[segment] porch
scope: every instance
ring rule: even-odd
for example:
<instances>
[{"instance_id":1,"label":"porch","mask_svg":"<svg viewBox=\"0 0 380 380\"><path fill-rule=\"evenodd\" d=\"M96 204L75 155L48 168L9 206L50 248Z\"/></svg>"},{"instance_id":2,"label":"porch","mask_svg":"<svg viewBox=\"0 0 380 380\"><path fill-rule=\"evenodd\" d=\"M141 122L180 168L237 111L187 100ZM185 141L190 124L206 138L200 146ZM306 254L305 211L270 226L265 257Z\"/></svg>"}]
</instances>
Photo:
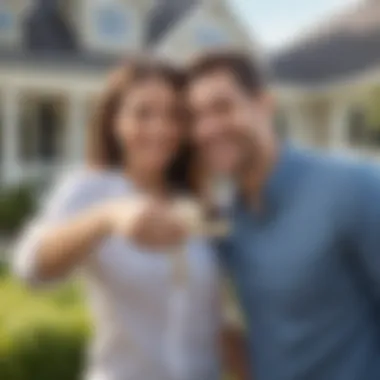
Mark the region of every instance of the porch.
<instances>
[{"instance_id":1,"label":"porch","mask_svg":"<svg viewBox=\"0 0 380 380\"><path fill-rule=\"evenodd\" d=\"M308 88L279 86L276 90L279 99L278 124L279 133L283 136L304 145L341 154L347 154L351 156L363 156L380 160L380 72L374 72L369 75L357 77L352 77L347 82L333 83L327 86L317 86Z\"/></svg>"},{"instance_id":2,"label":"porch","mask_svg":"<svg viewBox=\"0 0 380 380\"><path fill-rule=\"evenodd\" d=\"M0 185L10 185L25 181L33 181L44 182L50 180L68 166L75 166L81 163L84 159L89 116L101 84L101 75L94 76L84 75L80 77L74 72L53 72L37 70L31 71L13 69L1 70L0 66Z\"/></svg>"}]
</instances>

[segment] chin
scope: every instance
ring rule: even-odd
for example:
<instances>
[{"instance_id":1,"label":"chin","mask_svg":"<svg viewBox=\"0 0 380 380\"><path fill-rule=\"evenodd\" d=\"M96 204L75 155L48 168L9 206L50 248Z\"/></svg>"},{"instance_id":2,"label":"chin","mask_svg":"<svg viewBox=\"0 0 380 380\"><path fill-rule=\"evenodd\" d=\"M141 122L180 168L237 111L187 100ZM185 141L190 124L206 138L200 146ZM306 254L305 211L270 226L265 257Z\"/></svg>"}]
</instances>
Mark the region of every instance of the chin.
<instances>
[{"instance_id":1,"label":"chin","mask_svg":"<svg viewBox=\"0 0 380 380\"><path fill-rule=\"evenodd\" d=\"M217 166L212 167L211 165L209 172L213 174L213 175L217 175L227 177L233 176L235 172L235 170L231 170L230 168L221 167Z\"/></svg>"},{"instance_id":2,"label":"chin","mask_svg":"<svg viewBox=\"0 0 380 380\"><path fill-rule=\"evenodd\" d=\"M231 162L225 162L222 166L220 162L214 165L210 164L209 167L211 172L226 176L233 176L236 172L237 174L239 166L238 162L235 161Z\"/></svg>"}]
</instances>

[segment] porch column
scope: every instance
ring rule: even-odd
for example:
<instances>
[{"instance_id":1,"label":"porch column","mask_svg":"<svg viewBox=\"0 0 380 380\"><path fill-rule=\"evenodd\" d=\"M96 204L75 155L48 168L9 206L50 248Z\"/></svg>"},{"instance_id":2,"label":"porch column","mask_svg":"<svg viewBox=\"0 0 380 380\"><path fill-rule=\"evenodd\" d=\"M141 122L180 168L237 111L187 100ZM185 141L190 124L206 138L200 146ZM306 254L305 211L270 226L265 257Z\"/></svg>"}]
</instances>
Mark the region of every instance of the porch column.
<instances>
[{"instance_id":1,"label":"porch column","mask_svg":"<svg viewBox=\"0 0 380 380\"><path fill-rule=\"evenodd\" d=\"M308 128L307 121L305 117L304 111L302 103L294 103L289 106L288 110L289 126L289 131L292 142L293 141L300 144L303 144L307 143L307 132Z\"/></svg>"},{"instance_id":2,"label":"porch column","mask_svg":"<svg viewBox=\"0 0 380 380\"><path fill-rule=\"evenodd\" d=\"M4 88L2 106L3 122L1 154L3 178L5 184L12 184L18 181L20 176L19 147L19 136L20 96L20 91L16 88L12 86Z\"/></svg>"},{"instance_id":3,"label":"porch column","mask_svg":"<svg viewBox=\"0 0 380 380\"><path fill-rule=\"evenodd\" d=\"M349 108L348 105L342 102L337 102L333 107L331 113L329 129L329 145L330 149L334 150L345 149L349 148L348 133L348 112Z\"/></svg>"},{"instance_id":4,"label":"porch column","mask_svg":"<svg viewBox=\"0 0 380 380\"><path fill-rule=\"evenodd\" d=\"M69 94L68 105L68 113L67 134L66 155L67 163L75 165L82 163L85 156L86 134L87 127L86 108L86 93L77 91Z\"/></svg>"}]
</instances>

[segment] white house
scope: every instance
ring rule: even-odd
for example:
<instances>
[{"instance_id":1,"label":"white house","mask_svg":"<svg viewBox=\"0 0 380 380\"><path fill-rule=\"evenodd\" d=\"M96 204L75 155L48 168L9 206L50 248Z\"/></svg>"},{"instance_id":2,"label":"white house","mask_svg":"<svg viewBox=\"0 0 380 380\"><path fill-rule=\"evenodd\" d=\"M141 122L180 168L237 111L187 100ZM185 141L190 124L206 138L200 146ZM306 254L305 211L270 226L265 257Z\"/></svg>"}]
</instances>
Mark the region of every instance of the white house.
<instances>
[{"instance_id":1,"label":"white house","mask_svg":"<svg viewBox=\"0 0 380 380\"><path fill-rule=\"evenodd\" d=\"M185 60L199 50L213 46L239 46L250 49L253 45L251 38L225 0L51 0L1 0L0 6L0 184L10 184L30 179L49 179L60 172L60 168L80 163L84 159L88 120L106 73L126 53L146 49L172 59Z\"/></svg>"},{"instance_id":2,"label":"white house","mask_svg":"<svg viewBox=\"0 0 380 380\"><path fill-rule=\"evenodd\" d=\"M275 80L274 89L280 101L281 106L279 115L284 134L310 145L337 150L346 150L352 153L361 153L380 156L380 125L369 125L369 108L380 108L380 0L363 0L362 1L325 20L302 35L297 41L276 54L272 59L272 67ZM373 104L375 98L378 103Z\"/></svg>"}]
</instances>

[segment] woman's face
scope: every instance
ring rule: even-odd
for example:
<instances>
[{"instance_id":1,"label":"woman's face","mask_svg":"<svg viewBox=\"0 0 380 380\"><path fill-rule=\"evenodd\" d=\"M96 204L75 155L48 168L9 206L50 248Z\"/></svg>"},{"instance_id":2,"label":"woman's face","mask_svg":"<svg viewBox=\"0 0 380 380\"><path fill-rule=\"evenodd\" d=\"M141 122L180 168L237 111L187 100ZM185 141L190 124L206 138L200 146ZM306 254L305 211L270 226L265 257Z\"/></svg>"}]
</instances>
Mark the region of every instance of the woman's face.
<instances>
[{"instance_id":1,"label":"woman's face","mask_svg":"<svg viewBox=\"0 0 380 380\"><path fill-rule=\"evenodd\" d=\"M166 170L174 158L180 147L183 137L183 128L181 128L181 118L179 94L167 83L161 78L151 78L134 85L123 98L116 120L116 136L122 148L126 151L127 165L139 170L155 175Z\"/></svg>"}]
</instances>

